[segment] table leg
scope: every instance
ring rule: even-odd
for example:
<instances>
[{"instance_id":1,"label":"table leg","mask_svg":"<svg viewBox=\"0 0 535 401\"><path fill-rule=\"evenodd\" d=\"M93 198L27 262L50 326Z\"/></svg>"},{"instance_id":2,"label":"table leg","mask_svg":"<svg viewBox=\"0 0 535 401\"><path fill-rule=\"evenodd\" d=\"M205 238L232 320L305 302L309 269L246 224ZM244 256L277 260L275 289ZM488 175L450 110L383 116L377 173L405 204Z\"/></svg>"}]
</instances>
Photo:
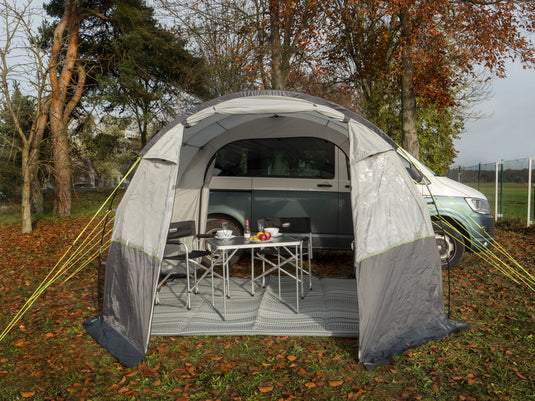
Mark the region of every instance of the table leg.
<instances>
[{"instance_id":1,"label":"table leg","mask_svg":"<svg viewBox=\"0 0 535 401\"><path fill-rule=\"evenodd\" d=\"M295 249L296 254L295 255L296 275L296 309L298 314L299 312L299 273L300 269L299 262L299 256L297 252L299 251L299 247L297 245ZM302 279L301 282L302 284Z\"/></svg>"}]
</instances>

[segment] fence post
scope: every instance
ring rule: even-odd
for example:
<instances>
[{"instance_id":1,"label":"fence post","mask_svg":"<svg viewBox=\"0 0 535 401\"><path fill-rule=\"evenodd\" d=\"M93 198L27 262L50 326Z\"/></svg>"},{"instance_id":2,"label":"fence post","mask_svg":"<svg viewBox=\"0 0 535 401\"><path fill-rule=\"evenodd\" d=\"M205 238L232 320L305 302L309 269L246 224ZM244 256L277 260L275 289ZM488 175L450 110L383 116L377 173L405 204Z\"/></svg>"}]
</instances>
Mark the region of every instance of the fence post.
<instances>
[{"instance_id":1,"label":"fence post","mask_svg":"<svg viewBox=\"0 0 535 401\"><path fill-rule=\"evenodd\" d=\"M528 165L528 200L527 207L527 227L528 227L532 224L531 217L531 205L532 201L531 197L532 181L532 158L529 158Z\"/></svg>"},{"instance_id":2,"label":"fence post","mask_svg":"<svg viewBox=\"0 0 535 401\"><path fill-rule=\"evenodd\" d=\"M478 166L478 190L480 190L481 173L481 163L479 163Z\"/></svg>"},{"instance_id":3,"label":"fence post","mask_svg":"<svg viewBox=\"0 0 535 401\"><path fill-rule=\"evenodd\" d=\"M504 181L504 164L503 159L500 164L500 218L504 218L504 210L503 212L504 204L503 200L504 194L504 189L503 191Z\"/></svg>"},{"instance_id":4,"label":"fence post","mask_svg":"<svg viewBox=\"0 0 535 401\"><path fill-rule=\"evenodd\" d=\"M500 162L496 162L495 165L495 221L498 221L498 218L501 217L499 211L498 206L499 208L499 168Z\"/></svg>"}]
</instances>

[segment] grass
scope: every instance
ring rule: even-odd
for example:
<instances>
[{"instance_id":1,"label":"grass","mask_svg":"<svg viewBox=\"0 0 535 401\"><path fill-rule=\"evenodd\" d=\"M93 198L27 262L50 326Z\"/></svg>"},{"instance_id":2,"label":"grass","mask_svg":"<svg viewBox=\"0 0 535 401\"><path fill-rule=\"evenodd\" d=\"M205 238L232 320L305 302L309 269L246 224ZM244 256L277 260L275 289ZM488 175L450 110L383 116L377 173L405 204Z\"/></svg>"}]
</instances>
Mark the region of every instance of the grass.
<instances>
[{"instance_id":1,"label":"grass","mask_svg":"<svg viewBox=\"0 0 535 401\"><path fill-rule=\"evenodd\" d=\"M461 264L449 274L444 272L445 303L448 304L448 279L451 287L451 317L471 323L470 329L410 350L395 358L386 366L367 372L357 360L358 340L318 337L222 336L153 337L145 360L135 368L128 369L119 364L83 330L81 323L96 314L96 273L93 265L71 281L51 287L0 344L0 400L30 399L35 400L139 400L158 399L181 400L333 400L348 399L371 400L535 400L535 348L535 298L532 291L509 280L476 255L467 255ZM18 222L0 224L0 275L0 330L2 330L89 219L83 214L67 219L39 218L31 235L21 235ZM535 231L511 224L501 224L497 231L497 239L512 256L533 274L535 270ZM346 252L319 252L315 254L314 274L322 276L347 275L351 268L351 255Z\"/></svg>"},{"instance_id":2,"label":"grass","mask_svg":"<svg viewBox=\"0 0 535 401\"><path fill-rule=\"evenodd\" d=\"M86 191L72 192L72 205L71 216L86 216L96 212L101 205L108 199L113 190L111 189L98 189L93 191ZM0 224L5 223L18 223L21 219L21 211L20 200L14 200L6 204L0 204ZM43 195L44 197L44 214L33 215L33 221L52 218L53 211L54 193L47 193ZM116 207L125 190L118 190L113 206Z\"/></svg>"},{"instance_id":3,"label":"grass","mask_svg":"<svg viewBox=\"0 0 535 401\"><path fill-rule=\"evenodd\" d=\"M528 202L528 185L526 184L504 183L500 190L503 194L499 200L501 207L499 211L503 213L503 218L508 219L524 219L526 222L528 203L531 208L531 220L535 219L535 188L532 188L531 198L531 202ZM495 200L496 192L494 183L483 183L478 185L477 183L464 183L467 185L479 190L488 198L493 215L495 208Z\"/></svg>"}]
</instances>

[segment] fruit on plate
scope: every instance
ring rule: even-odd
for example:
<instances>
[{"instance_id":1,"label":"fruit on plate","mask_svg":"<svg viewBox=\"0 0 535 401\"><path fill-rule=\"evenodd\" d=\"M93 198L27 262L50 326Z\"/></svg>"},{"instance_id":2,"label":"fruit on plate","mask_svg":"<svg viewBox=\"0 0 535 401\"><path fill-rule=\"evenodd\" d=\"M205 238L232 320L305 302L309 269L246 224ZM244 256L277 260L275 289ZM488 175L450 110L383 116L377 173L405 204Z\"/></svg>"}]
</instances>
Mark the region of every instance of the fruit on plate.
<instances>
[{"instance_id":1,"label":"fruit on plate","mask_svg":"<svg viewBox=\"0 0 535 401\"><path fill-rule=\"evenodd\" d=\"M264 233L266 237L266 240L269 240L271 237L271 233L267 232Z\"/></svg>"},{"instance_id":2,"label":"fruit on plate","mask_svg":"<svg viewBox=\"0 0 535 401\"><path fill-rule=\"evenodd\" d=\"M257 236L260 241L264 241L268 240L268 238L266 234L264 233L259 233Z\"/></svg>"}]
</instances>

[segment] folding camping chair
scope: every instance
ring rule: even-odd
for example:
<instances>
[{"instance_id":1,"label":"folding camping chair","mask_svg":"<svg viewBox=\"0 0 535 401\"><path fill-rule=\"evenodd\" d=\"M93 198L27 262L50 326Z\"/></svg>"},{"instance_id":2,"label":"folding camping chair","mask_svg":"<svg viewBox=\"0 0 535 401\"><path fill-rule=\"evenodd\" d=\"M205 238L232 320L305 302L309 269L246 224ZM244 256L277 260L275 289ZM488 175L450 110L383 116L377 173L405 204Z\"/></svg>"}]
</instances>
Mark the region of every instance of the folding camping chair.
<instances>
[{"instance_id":1,"label":"folding camping chair","mask_svg":"<svg viewBox=\"0 0 535 401\"><path fill-rule=\"evenodd\" d=\"M280 234L291 234L292 237L302 239L302 244L300 248L298 257L299 261L299 269L301 285L301 298L304 298L304 274L309 275L309 289L312 290L312 282L311 263L313 255L312 239L311 220L309 217L263 217L258 220L258 225L259 229L263 229L271 227L279 228ZM286 263L290 263L291 257L284 250L279 253L282 259L281 266ZM303 266L303 256L307 257L308 261L308 271ZM265 249L266 253L279 252L271 249Z\"/></svg>"},{"instance_id":2,"label":"folding camping chair","mask_svg":"<svg viewBox=\"0 0 535 401\"><path fill-rule=\"evenodd\" d=\"M206 276L210 275L212 282L212 304L214 304L214 277L223 278L222 276L214 272L212 263L209 267L202 264L200 259L211 254L209 250L200 249L199 244L199 240L205 238L213 238L214 234L196 234L195 221L189 220L190 221L174 222L170 224L167 238L166 247L162 263L167 262L172 266L165 272L164 278L158 283L157 292L163 285L163 284L174 276L185 277L187 282L187 308L191 310L191 301L190 297L192 292L198 293L198 288L199 284ZM198 271L202 271L202 276L198 279ZM185 267L185 275L180 269ZM191 278L193 272L193 285L191 285ZM192 243L188 248L188 242ZM158 296L156 300L159 304Z\"/></svg>"}]
</instances>

